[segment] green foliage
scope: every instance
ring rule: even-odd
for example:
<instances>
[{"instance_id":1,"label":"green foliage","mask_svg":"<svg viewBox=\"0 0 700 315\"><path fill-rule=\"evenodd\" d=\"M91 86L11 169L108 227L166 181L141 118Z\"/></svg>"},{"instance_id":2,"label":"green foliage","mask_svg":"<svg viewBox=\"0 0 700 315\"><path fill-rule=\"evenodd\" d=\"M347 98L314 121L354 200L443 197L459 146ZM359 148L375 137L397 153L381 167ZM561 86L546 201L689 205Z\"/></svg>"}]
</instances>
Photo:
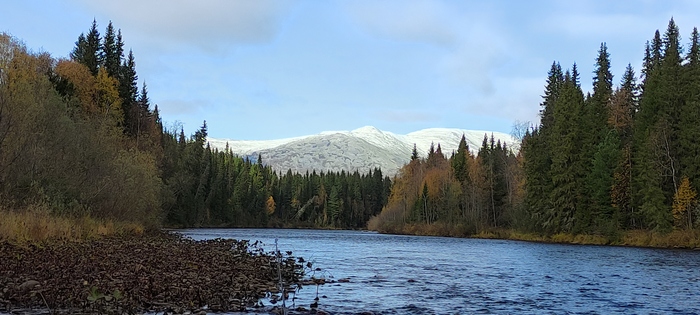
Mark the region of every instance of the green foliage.
<instances>
[{"instance_id":1,"label":"green foliage","mask_svg":"<svg viewBox=\"0 0 700 315\"><path fill-rule=\"evenodd\" d=\"M100 34L97 28L97 24L96 20L93 20L92 26L87 35L80 35L74 49L71 53L71 59L87 66L93 76L96 76L103 59L103 51L101 45L101 41Z\"/></svg>"},{"instance_id":2,"label":"green foliage","mask_svg":"<svg viewBox=\"0 0 700 315\"><path fill-rule=\"evenodd\" d=\"M102 47L104 57L102 66L106 69L109 75L113 77L118 78L120 74L121 66L123 55L123 43L121 37L121 31L115 32L111 20L106 29L104 37Z\"/></svg>"},{"instance_id":3,"label":"green foliage","mask_svg":"<svg viewBox=\"0 0 700 315\"><path fill-rule=\"evenodd\" d=\"M427 159L421 159L415 147L410 160L393 182L378 169L360 172L278 173L264 164L262 155L254 160L234 155L229 149L218 151L208 146L206 121L189 139L182 130L164 130L156 107L152 109L145 82L139 92L133 52L124 57L121 33L109 23L102 39L95 20L86 35L80 34L70 60L56 60L47 54L30 53L18 40L0 33L0 207L19 208L38 203L52 206L56 216L83 216L175 226L291 226L361 228L372 218L372 227L403 232L422 224L430 231L444 227L463 234L510 227L545 233L595 233L616 239L621 229L645 228L669 232L675 225L693 227L700 211L691 196L700 177L700 38L694 28L685 56L678 27L672 18L663 36L658 30L646 45L639 86L629 64L618 87L613 89L610 55L604 42L598 50L591 93L584 97L576 64L564 72L556 61L549 70L542 103L540 126L526 131L518 154L486 135L477 155L472 155L463 136L457 151L447 160L439 144L431 146Z\"/></svg>"},{"instance_id":4,"label":"green foliage","mask_svg":"<svg viewBox=\"0 0 700 315\"><path fill-rule=\"evenodd\" d=\"M615 238L620 229L648 228L660 231L669 231L672 226L671 204L685 175L691 184L700 178L699 164L700 148L696 143L700 135L700 96L699 37L696 29L692 34L687 55L683 57L678 28L672 18L663 36L658 30L646 45L642 73L642 84L637 86L633 69L628 65L618 88L613 90L609 56L605 43L600 45L593 80L593 94L584 100L579 87L575 67L558 81L559 68L555 62L550 70L541 111L542 120L539 128L527 133L521 146L525 181L525 208L533 220L531 230L551 232L598 233ZM688 205L684 213L694 213Z\"/></svg>"},{"instance_id":5,"label":"green foliage","mask_svg":"<svg viewBox=\"0 0 700 315\"><path fill-rule=\"evenodd\" d=\"M128 222L138 222L150 226L158 226L160 218L160 196L162 188L155 156L149 152L135 150L129 139L125 139L118 122L121 115L115 80L105 75L104 70L99 69L95 78L88 71L86 81L72 81L76 89L64 91L66 95L60 95L58 75L54 70L57 62L47 55L30 53L9 36L2 38L1 45L13 53L0 58L8 61L0 71L4 77L0 85L0 129L3 134L0 141L0 191L3 206L16 209L27 208L34 204L50 204L55 215L70 217L90 217ZM95 97L82 98L78 88L88 91ZM87 112L90 107L96 111Z\"/></svg>"},{"instance_id":6,"label":"green foliage","mask_svg":"<svg viewBox=\"0 0 700 315\"><path fill-rule=\"evenodd\" d=\"M615 210L612 199L612 188L614 184L614 172L620 163L621 155L619 135L613 131L610 131L598 146L596 152L593 157L592 169L587 178L587 182L589 186L590 204L588 208L584 210L587 216L581 216L578 225L578 232L599 232L606 225L616 226L620 216Z\"/></svg>"},{"instance_id":7,"label":"green foliage","mask_svg":"<svg viewBox=\"0 0 700 315\"><path fill-rule=\"evenodd\" d=\"M550 200L551 208L545 210L545 214L542 222L544 230L551 232L571 231L574 225L574 218L581 205L580 203L584 194L584 184L582 180L585 175L585 162L581 157L582 132L581 115L583 108L583 94L572 76L566 72L560 96L555 104L554 115L554 124L552 128L552 133L557 136L551 138L550 142L552 158L552 163L549 171L553 185L550 194Z\"/></svg>"},{"instance_id":8,"label":"green foliage","mask_svg":"<svg viewBox=\"0 0 700 315\"><path fill-rule=\"evenodd\" d=\"M170 226L221 226L254 227L279 226L287 227L300 226L312 227L363 228L370 217L379 213L385 204L391 181L376 169L365 174L340 172L296 174L289 171L284 174L275 173L269 166L265 166L260 156L255 162L235 155L229 150L219 151L206 145L207 128L205 123L190 139L185 139L183 132L167 131L164 135L164 148L163 179L166 184L166 224ZM270 199L274 204L274 211L270 211Z\"/></svg>"}]
</instances>

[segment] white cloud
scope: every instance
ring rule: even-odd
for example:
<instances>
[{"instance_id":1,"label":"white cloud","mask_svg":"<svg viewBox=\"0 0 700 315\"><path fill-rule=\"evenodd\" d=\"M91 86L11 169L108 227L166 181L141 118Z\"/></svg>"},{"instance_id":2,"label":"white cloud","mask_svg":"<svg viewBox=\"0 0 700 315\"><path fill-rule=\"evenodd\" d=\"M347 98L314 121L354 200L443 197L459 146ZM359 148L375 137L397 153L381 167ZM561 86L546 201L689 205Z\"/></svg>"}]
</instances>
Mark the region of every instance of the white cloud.
<instances>
[{"instance_id":1,"label":"white cloud","mask_svg":"<svg viewBox=\"0 0 700 315\"><path fill-rule=\"evenodd\" d=\"M200 0L196 1L182 0L155 1L137 0L77 0L95 12L100 12L114 21L115 27L131 30L134 35L141 36L143 41L149 41L164 48L187 47L196 46L206 51L217 50L234 43L257 43L270 41L275 37L279 29L280 20L291 7L290 1L261 0L248 1L242 0ZM99 22L106 25L106 21Z\"/></svg>"},{"instance_id":2,"label":"white cloud","mask_svg":"<svg viewBox=\"0 0 700 315\"><path fill-rule=\"evenodd\" d=\"M443 83L462 88L470 89L480 95L492 95L495 91L492 79L492 71L503 64L508 58L506 53L508 46L512 44L500 29L497 14L485 6L479 7L473 4L467 5L452 2L436 1L412 0L408 1L370 1L354 2L346 7L351 19L372 35L392 40L423 43L438 46L433 63L434 70L439 74Z\"/></svg>"}]
</instances>

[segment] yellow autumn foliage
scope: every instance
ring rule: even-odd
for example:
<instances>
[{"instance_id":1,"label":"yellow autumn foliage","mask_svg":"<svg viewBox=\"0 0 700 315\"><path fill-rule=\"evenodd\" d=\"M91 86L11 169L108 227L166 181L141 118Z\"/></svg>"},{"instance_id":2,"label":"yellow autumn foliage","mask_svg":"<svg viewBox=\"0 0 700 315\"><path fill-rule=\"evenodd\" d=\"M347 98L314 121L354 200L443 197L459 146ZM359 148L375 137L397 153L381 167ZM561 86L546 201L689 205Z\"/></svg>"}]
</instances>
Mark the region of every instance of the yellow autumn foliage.
<instances>
[{"instance_id":1,"label":"yellow autumn foliage","mask_svg":"<svg viewBox=\"0 0 700 315\"><path fill-rule=\"evenodd\" d=\"M276 209L276 204L273 197L271 196L270 195L266 202L266 211L268 215L273 215Z\"/></svg>"},{"instance_id":2,"label":"yellow autumn foliage","mask_svg":"<svg viewBox=\"0 0 700 315\"><path fill-rule=\"evenodd\" d=\"M688 228L692 228L692 224L691 211L690 211L696 202L697 193L691 186L688 177L683 177L679 186L674 196L672 211L674 219L674 223L676 227L681 227L684 225Z\"/></svg>"}]
</instances>

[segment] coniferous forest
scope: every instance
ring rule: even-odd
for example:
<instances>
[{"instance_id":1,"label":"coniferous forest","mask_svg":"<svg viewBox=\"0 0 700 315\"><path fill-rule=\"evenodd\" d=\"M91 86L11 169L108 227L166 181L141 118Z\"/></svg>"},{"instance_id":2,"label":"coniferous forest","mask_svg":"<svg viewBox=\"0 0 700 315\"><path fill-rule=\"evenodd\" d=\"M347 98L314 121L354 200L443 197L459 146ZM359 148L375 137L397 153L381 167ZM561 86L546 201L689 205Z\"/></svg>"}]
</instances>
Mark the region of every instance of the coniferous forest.
<instances>
[{"instance_id":1,"label":"coniferous forest","mask_svg":"<svg viewBox=\"0 0 700 315\"><path fill-rule=\"evenodd\" d=\"M125 52L121 31L109 23L102 35L95 20L88 32L79 36L69 58L55 58L46 53L31 52L18 38L0 34L0 210L6 214L26 212L76 219L87 218L137 223L147 227L185 227L208 226L266 227L366 228L387 232L468 236L504 230L543 235L602 235L612 241L628 231L695 231L700 225L696 188L700 179L700 40L697 28L684 43L672 18L664 32L657 31L644 47L643 65L637 74L630 63L615 84L611 70L611 56L605 43L599 46L592 75L592 91L584 93L576 63L565 69L555 61L548 70L538 124L518 128L522 144L516 150L486 135L480 148L469 148L463 137L457 152L443 152L437 143L424 159L416 152L392 181L377 168L363 173L298 173L275 171L259 158L254 160L208 146L206 122L190 137L180 128L165 128L156 105L151 104L146 83L139 85L134 52Z\"/></svg>"},{"instance_id":2,"label":"coniferous forest","mask_svg":"<svg viewBox=\"0 0 700 315\"><path fill-rule=\"evenodd\" d=\"M94 20L88 32L79 36L69 58L53 58L47 53L33 53L18 39L6 34L0 35L0 209L9 219L13 213L28 212L31 217L46 216L134 223L148 227L171 226L176 227L207 226L363 228L371 216L379 213L386 202L391 182L378 168L365 173L276 173L259 159L254 163L227 150L222 152L211 148L206 142L207 132L206 122L190 137L181 130L164 129L157 106L151 104L146 83L139 86L134 52L125 52L121 31L108 24L103 35ZM15 228L9 223L0 227L4 231Z\"/></svg>"},{"instance_id":3,"label":"coniferous forest","mask_svg":"<svg viewBox=\"0 0 700 315\"><path fill-rule=\"evenodd\" d=\"M692 231L700 225L700 209L697 202L697 186L700 182L700 41L696 27L692 32L687 43L683 45L679 29L672 18L664 33L657 31L645 45L643 67L638 75L629 64L616 86L610 69L611 57L605 42L599 47L592 79L592 92L584 93L580 84L581 76L575 64L565 70L555 61L549 70L540 111L540 122L523 132L521 149L516 152L486 139L476 156L471 155L463 140L458 151L448 159L431 153L426 160L415 158L403 168L395 181L388 204L381 215L370 220L370 227L377 230L410 233L469 235L491 230L506 229L545 235L568 234L602 235L614 241L625 231L642 230L664 233L674 230Z\"/></svg>"}]
</instances>

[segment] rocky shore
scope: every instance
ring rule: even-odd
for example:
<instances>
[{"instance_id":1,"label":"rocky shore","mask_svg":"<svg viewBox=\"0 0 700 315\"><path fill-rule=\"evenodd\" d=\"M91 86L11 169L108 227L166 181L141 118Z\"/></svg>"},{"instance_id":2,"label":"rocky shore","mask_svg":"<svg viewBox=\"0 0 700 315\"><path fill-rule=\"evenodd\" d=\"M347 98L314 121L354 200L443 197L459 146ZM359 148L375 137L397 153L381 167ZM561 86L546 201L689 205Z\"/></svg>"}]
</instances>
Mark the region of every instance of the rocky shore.
<instances>
[{"instance_id":1,"label":"rocky shore","mask_svg":"<svg viewBox=\"0 0 700 315\"><path fill-rule=\"evenodd\" d=\"M303 273L303 259L295 259L289 252L285 257L265 252L259 247L246 241L224 240L195 241L167 233L158 233L154 235L113 237L77 242L53 242L20 245L0 240L0 313L11 313L31 309L62 313L127 314L147 312L195 313L199 312L240 311L256 306L260 298L277 294L279 285L278 266L279 264L283 281L292 290L300 284Z\"/></svg>"}]
</instances>

